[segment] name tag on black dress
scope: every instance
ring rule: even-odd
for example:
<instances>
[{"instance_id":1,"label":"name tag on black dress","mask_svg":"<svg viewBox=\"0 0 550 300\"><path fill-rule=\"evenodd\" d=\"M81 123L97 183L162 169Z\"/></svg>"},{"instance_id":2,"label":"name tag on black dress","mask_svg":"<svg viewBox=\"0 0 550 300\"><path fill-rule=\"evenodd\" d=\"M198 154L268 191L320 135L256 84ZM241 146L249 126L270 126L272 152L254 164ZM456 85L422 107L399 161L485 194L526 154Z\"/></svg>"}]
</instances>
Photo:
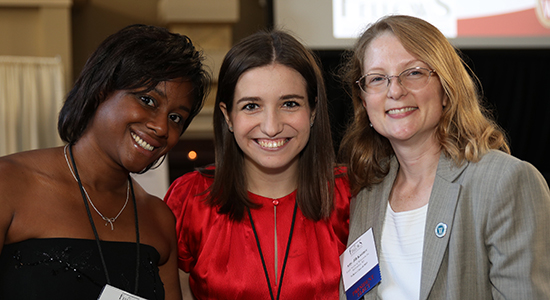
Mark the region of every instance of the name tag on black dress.
<instances>
[{"instance_id":1,"label":"name tag on black dress","mask_svg":"<svg viewBox=\"0 0 550 300\"><path fill-rule=\"evenodd\" d=\"M98 296L98 300L147 300L147 299L137 296L125 291L112 286L107 284L103 289L99 297Z\"/></svg>"}]
</instances>

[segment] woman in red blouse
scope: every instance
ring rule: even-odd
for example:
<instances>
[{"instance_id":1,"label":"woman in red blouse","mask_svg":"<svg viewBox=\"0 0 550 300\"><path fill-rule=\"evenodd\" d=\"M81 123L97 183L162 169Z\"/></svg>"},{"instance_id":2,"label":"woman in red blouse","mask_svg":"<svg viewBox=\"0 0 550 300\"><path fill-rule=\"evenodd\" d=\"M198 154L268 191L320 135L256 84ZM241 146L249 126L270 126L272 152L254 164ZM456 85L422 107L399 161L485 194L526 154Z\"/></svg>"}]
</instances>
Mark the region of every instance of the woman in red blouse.
<instances>
[{"instance_id":1,"label":"woman in red blouse","mask_svg":"<svg viewBox=\"0 0 550 300\"><path fill-rule=\"evenodd\" d=\"M258 32L243 40L231 49L225 58L220 71L214 116L215 150L216 156L215 165L183 175L172 184L165 199L177 218L180 278L185 296L194 299L337 299L340 274L339 255L344 251L347 240L349 213L349 189L345 169L335 168L326 97L322 74L314 56L292 36L280 31Z\"/></svg>"}]
</instances>

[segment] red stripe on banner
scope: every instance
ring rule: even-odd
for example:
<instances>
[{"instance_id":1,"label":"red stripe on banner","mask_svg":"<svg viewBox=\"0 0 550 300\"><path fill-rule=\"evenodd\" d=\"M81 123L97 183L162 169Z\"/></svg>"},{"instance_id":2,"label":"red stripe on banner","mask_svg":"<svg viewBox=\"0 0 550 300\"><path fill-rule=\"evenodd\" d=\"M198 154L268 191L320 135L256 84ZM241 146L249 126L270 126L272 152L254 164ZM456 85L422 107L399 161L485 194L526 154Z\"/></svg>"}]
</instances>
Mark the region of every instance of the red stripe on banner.
<instances>
[{"instance_id":1,"label":"red stripe on banner","mask_svg":"<svg viewBox=\"0 0 550 300\"><path fill-rule=\"evenodd\" d=\"M457 23L457 33L458 37L477 37L500 36L550 36L550 28L547 28L542 25L537 16L535 9L534 8L517 12L492 16L486 17L466 19L459 19Z\"/></svg>"}]
</instances>

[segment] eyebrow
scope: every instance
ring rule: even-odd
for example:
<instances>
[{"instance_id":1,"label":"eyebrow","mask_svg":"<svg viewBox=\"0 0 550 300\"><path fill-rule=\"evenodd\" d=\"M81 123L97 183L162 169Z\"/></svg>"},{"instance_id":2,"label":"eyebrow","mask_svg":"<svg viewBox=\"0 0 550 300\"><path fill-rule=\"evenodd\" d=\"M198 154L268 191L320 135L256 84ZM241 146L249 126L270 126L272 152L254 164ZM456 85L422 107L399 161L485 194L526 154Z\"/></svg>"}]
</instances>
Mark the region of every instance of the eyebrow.
<instances>
[{"instance_id":1,"label":"eyebrow","mask_svg":"<svg viewBox=\"0 0 550 300\"><path fill-rule=\"evenodd\" d=\"M187 113L191 113L191 109L188 107L184 105L180 105L182 106L179 106L179 110L180 109L187 112Z\"/></svg>"},{"instance_id":2,"label":"eyebrow","mask_svg":"<svg viewBox=\"0 0 550 300\"><path fill-rule=\"evenodd\" d=\"M163 91L159 89L158 90L158 85L154 87L151 91L153 91L159 95L160 96L166 98L166 93Z\"/></svg>"},{"instance_id":3,"label":"eyebrow","mask_svg":"<svg viewBox=\"0 0 550 300\"><path fill-rule=\"evenodd\" d=\"M157 88L159 86L157 85L158 86L154 88L150 91L157 93L160 97L167 98L166 93L164 91ZM189 113L191 112L191 108L188 107L184 105L180 105L178 108Z\"/></svg>"},{"instance_id":4,"label":"eyebrow","mask_svg":"<svg viewBox=\"0 0 550 300\"><path fill-rule=\"evenodd\" d=\"M405 69L402 70L404 70L410 68L408 67L413 67L410 65L417 63L421 63L426 65L429 67L427 63L426 63L421 60L415 58L399 65L403 65ZM381 74L382 70L378 67L372 69L370 69L372 70L364 74Z\"/></svg>"},{"instance_id":5,"label":"eyebrow","mask_svg":"<svg viewBox=\"0 0 550 300\"><path fill-rule=\"evenodd\" d=\"M289 95L284 95L279 98L279 100L296 99L305 99L306 97L301 95L295 94L287 94ZM244 97L237 100L236 103L237 104L241 102L252 101L259 101L262 99L259 97Z\"/></svg>"},{"instance_id":6,"label":"eyebrow","mask_svg":"<svg viewBox=\"0 0 550 300\"><path fill-rule=\"evenodd\" d=\"M421 63L425 64L424 62L418 59L414 59L414 60L409 61L403 65L407 66L410 65L414 63Z\"/></svg>"},{"instance_id":7,"label":"eyebrow","mask_svg":"<svg viewBox=\"0 0 550 300\"><path fill-rule=\"evenodd\" d=\"M257 97L243 97L241 98L236 100L235 103L236 104L238 104L242 102L246 102L253 101L251 102L258 101L261 99Z\"/></svg>"},{"instance_id":8,"label":"eyebrow","mask_svg":"<svg viewBox=\"0 0 550 300\"><path fill-rule=\"evenodd\" d=\"M280 98L281 100L292 99L303 99L307 98L301 95L295 94L288 94L290 95L285 95Z\"/></svg>"}]
</instances>

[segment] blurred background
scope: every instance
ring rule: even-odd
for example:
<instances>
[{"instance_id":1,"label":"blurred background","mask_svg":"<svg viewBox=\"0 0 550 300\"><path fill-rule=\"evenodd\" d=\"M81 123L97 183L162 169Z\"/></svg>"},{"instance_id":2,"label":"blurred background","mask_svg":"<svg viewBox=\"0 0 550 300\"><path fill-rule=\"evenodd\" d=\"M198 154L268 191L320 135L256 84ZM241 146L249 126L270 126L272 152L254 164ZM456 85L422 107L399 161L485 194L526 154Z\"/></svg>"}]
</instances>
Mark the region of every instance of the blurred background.
<instances>
[{"instance_id":1,"label":"blurred background","mask_svg":"<svg viewBox=\"0 0 550 300\"><path fill-rule=\"evenodd\" d=\"M351 116L351 100L336 76L343 52L350 48L358 32L384 14L403 13L425 18L446 34L481 81L486 104L491 108L498 123L507 131L513 155L531 163L550 179L550 74L550 0L486 0L481 3L465 0L458 4L450 0L390 0L384 1L358 0L64 0L0 0L0 156L27 150L62 145L57 135L57 115L67 92L80 72L87 58L107 36L128 25L138 23L157 25L188 36L204 53L215 81L207 103L160 168L135 177L148 191L162 197L171 182L184 173L214 162L212 118L217 73L225 53L240 39L260 29L275 27L290 31L318 55L322 64L328 89L334 145L337 149L345 127Z\"/></svg>"}]
</instances>

